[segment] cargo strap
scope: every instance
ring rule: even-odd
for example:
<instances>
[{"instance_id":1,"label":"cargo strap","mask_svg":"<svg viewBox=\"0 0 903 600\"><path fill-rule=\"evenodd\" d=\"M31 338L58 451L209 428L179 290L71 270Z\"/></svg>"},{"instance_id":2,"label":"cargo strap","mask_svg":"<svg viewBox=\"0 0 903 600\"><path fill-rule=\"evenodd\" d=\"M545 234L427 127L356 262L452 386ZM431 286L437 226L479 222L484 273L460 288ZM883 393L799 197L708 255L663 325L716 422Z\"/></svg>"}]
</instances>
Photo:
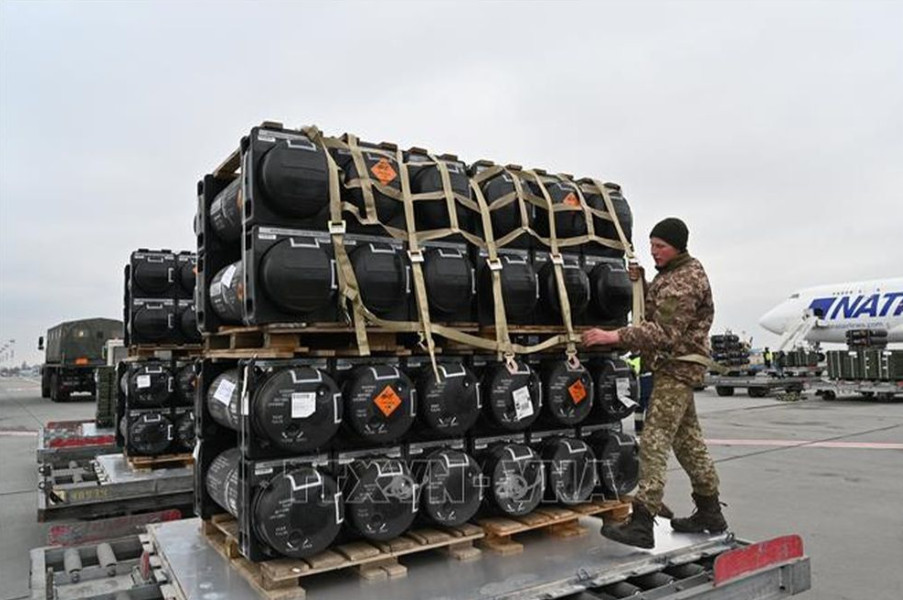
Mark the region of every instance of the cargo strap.
<instances>
[{"instance_id":1,"label":"cargo strap","mask_svg":"<svg viewBox=\"0 0 903 600\"><path fill-rule=\"evenodd\" d=\"M348 134L345 141L325 136L314 126L301 129L303 133L322 147L328 155L330 149L344 150L350 153L358 174L355 178L347 179L343 184L346 189L360 189L364 202L364 214L362 215L359 207L349 202L340 201L341 211L349 213L362 225L378 225L394 239L406 240L407 236L405 231L380 222L376 208L374 190L398 202L402 202L401 192L379 181L374 180L367 168L363 152L356 137ZM367 152L381 156L387 160L397 160L393 153L383 149L367 148Z\"/></svg>"},{"instance_id":2,"label":"cargo strap","mask_svg":"<svg viewBox=\"0 0 903 600\"><path fill-rule=\"evenodd\" d=\"M559 250L555 219L550 218L549 223L550 257L555 277L561 315L566 331L566 354L572 361L576 360L577 353L576 346L577 337L574 331L573 327L571 310L563 273L564 262ZM539 177L532 171L524 171L527 175L533 178L541 192L546 204L550 217L553 216L553 204L547 189ZM514 176L513 181L519 197L523 192L520 181Z\"/></svg>"},{"instance_id":3,"label":"cargo strap","mask_svg":"<svg viewBox=\"0 0 903 600\"><path fill-rule=\"evenodd\" d=\"M340 296L340 310L347 315L346 302L350 302L352 307L352 314L351 318L355 333L359 353L363 356L369 356L370 350L367 336L363 304L356 277L344 244L345 222L342 217L342 209L339 184L339 169L325 145L324 149L329 171L329 201L330 219L329 228L336 262ZM317 130L315 136L308 134L315 143L323 144L322 137Z\"/></svg>"},{"instance_id":4,"label":"cargo strap","mask_svg":"<svg viewBox=\"0 0 903 600\"><path fill-rule=\"evenodd\" d=\"M633 266L637 265L636 257L632 247L626 236L620 223L612 201L607 189L600 181L593 179L592 181L593 185L602 197L609 215L614 225L628 261L628 266ZM631 282L633 293L632 320L635 325L645 321L645 297L644 282L640 279Z\"/></svg>"},{"instance_id":5,"label":"cargo strap","mask_svg":"<svg viewBox=\"0 0 903 600\"><path fill-rule=\"evenodd\" d=\"M494 200L491 206L487 207L490 214L490 228L491 226L491 213L500 210L513 203L517 202L521 225L502 237L495 241L497 247L505 247L526 232L536 238L535 232L530 228L527 210L527 200L528 192L524 190L519 177L515 174L522 169L518 167L502 167L498 165L493 165L471 178L478 187L488 180L500 175L506 174L512 178L514 190Z\"/></svg>"},{"instance_id":6,"label":"cargo strap","mask_svg":"<svg viewBox=\"0 0 903 600\"><path fill-rule=\"evenodd\" d=\"M400 179L406 226L408 234L409 254L414 284L414 289L420 322L422 328L421 337L426 347L436 380L440 379L435 356L435 343L432 334L428 300L422 268L424 258L418 243L413 202L411 197L407 166L399 149L396 156L400 171Z\"/></svg>"},{"instance_id":7,"label":"cargo strap","mask_svg":"<svg viewBox=\"0 0 903 600\"><path fill-rule=\"evenodd\" d=\"M349 134L346 139L346 142L356 169L364 202L365 212L365 217L362 221L363 224L378 224L378 216L373 192L374 184L361 149L356 136ZM345 186L348 187L347 181Z\"/></svg>"},{"instance_id":8,"label":"cargo strap","mask_svg":"<svg viewBox=\"0 0 903 600\"><path fill-rule=\"evenodd\" d=\"M674 361L678 361L696 364L704 366L710 370L722 374L726 374L729 370L728 368L716 362L709 357L698 354L689 354L668 359Z\"/></svg>"},{"instance_id":9,"label":"cargo strap","mask_svg":"<svg viewBox=\"0 0 903 600\"><path fill-rule=\"evenodd\" d=\"M482 191L472 180L470 186L480 208L480 213L484 229L484 236L487 253L487 267L490 271L492 287L494 311L494 320L496 331L497 352L508 357L513 355L507 322L503 297L501 279L501 273L503 266L498 254L494 239L489 212Z\"/></svg>"},{"instance_id":10,"label":"cargo strap","mask_svg":"<svg viewBox=\"0 0 903 600\"><path fill-rule=\"evenodd\" d=\"M366 327L368 321L381 327L396 331L409 331L416 330L416 324L387 321L378 318L364 306L356 276L344 243L346 224L342 217L343 206L340 192L339 169L328 150L327 142L317 128L309 127L302 130L306 135L323 149L326 157L329 174L329 205L330 217L329 228L336 262L340 296L340 309L347 319L347 303L351 304L352 311L351 320L354 330L359 353L363 356L371 355Z\"/></svg>"},{"instance_id":11,"label":"cargo strap","mask_svg":"<svg viewBox=\"0 0 903 600\"><path fill-rule=\"evenodd\" d=\"M424 340L436 373L434 334L475 347L496 352L511 365L516 354L530 354L566 344L571 359L576 358L576 349L570 353L576 339L570 320L570 311L562 274L556 258L556 275L563 314L567 313L567 335L557 335L531 346L511 343L503 301L500 270L502 266L497 250L499 244L493 239L490 212L481 190L473 178L468 178L476 202L453 191L447 165L442 159L426 154L439 171L443 186L442 191L419 194L411 194L406 162L397 150L394 156L385 150L367 149L397 160L402 192L372 180L356 138L348 135L347 142L324 136L314 125L301 129L305 135L324 150L329 173L329 230L336 260L341 312L353 325L358 349L362 357L371 354L366 328L369 323L390 331L419 333ZM428 301L420 261L419 242L442 238L456 233L474 245L486 249L491 272L496 326L496 340L475 336L444 325L432 323L428 313ZM393 238L407 241L411 250L411 263L420 322L401 322L384 320L375 315L364 305L354 271L344 243L346 227L342 211L350 213L359 223L379 225ZM341 147L350 151L359 177L345 183L346 187L360 187L365 205L364 216L356 205L341 200L340 170L329 150ZM414 201L445 200L449 215L449 227L419 232L415 229ZM372 189L403 203L405 210L406 229L402 230L379 222ZM521 202L522 229L538 237L526 224L526 202L542 203L547 209L551 202L544 187L545 198L539 199L523 189L517 178L513 177L516 189L501 206L514 201ZM481 215L485 240L459 228L456 203ZM523 231L517 230L502 239L507 244ZM480 181L504 170L500 167ZM555 244L563 244L556 237Z\"/></svg>"},{"instance_id":12,"label":"cargo strap","mask_svg":"<svg viewBox=\"0 0 903 600\"><path fill-rule=\"evenodd\" d=\"M431 165L435 166L440 175L443 190L410 194L413 202L438 201L445 202L449 220L449 227L420 231L416 234L419 241L423 242L445 238L454 235L458 235L464 238L470 243L478 247L484 247L483 240L469 232L461 229L458 219L457 205L461 205L475 213L480 211L479 205L474 201L456 192L451 183L451 178L446 160L423 151L422 155L430 160L419 164L424 166Z\"/></svg>"}]
</instances>

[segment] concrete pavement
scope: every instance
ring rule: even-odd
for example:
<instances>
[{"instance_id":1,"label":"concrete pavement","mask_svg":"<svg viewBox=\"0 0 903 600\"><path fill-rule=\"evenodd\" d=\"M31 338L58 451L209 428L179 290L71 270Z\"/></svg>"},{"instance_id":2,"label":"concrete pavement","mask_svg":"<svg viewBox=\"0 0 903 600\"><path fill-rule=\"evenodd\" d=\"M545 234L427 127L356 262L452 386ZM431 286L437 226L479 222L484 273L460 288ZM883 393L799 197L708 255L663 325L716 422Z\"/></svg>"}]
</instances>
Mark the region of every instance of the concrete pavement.
<instances>
[{"instance_id":1,"label":"concrete pavement","mask_svg":"<svg viewBox=\"0 0 903 600\"><path fill-rule=\"evenodd\" d=\"M728 520L739 538L760 540L788 533L801 533L812 562L813 590L800 597L822 600L896 600L903 597L903 454L903 404L852 400L825 401L811 396L798 402L786 403L769 398L753 399L743 396L720 398L708 389L695 395L706 438L719 440L710 448L717 463ZM40 398L37 382L20 379L0 379L0 600L28 597L29 548L46 545L47 525L36 523L36 437L30 433L49 420L92 419L95 407L90 399L59 404ZM689 482L673 461L665 499L678 514L690 512ZM787 445L791 442L842 442L838 444Z\"/></svg>"}]
</instances>

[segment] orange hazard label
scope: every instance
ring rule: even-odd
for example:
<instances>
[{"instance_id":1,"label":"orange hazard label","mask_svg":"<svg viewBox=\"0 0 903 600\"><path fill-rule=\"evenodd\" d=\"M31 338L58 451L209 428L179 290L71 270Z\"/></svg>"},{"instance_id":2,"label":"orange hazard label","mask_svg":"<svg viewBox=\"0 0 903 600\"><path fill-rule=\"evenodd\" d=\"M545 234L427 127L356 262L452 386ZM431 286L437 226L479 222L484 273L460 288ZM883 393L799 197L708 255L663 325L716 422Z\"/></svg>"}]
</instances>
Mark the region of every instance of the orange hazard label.
<instances>
[{"instance_id":1,"label":"orange hazard label","mask_svg":"<svg viewBox=\"0 0 903 600\"><path fill-rule=\"evenodd\" d=\"M580 205L579 200L577 196L574 192L570 192L564 199L562 203L567 205L576 207Z\"/></svg>"},{"instance_id":2,"label":"orange hazard label","mask_svg":"<svg viewBox=\"0 0 903 600\"><path fill-rule=\"evenodd\" d=\"M402 400L391 386L387 385L374 400L374 404L378 407L385 416L388 417L402 404Z\"/></svg>"},{"instance_id":3,"label":"orange hazard label","mask_svg":"<svg viewBox=\"0 0 903 600\"><path fill-rule=\"evenodd\" d=\"M581 380L577 380L577 381L567 388L572 399L575 404L578 404L586 398L587 394L586 389Z\"/></svg>"},{"instance_id":4,"label":"orange hazard label","mask_svg":"<svg viewBox=\"0 0 903 600\"><path fill-rule=\"evenodd\" d=\"M397 173L388 160L383 158L370 168L371 173L384 185L386 185L397 177Z\"/></svg>"}]
</instances>

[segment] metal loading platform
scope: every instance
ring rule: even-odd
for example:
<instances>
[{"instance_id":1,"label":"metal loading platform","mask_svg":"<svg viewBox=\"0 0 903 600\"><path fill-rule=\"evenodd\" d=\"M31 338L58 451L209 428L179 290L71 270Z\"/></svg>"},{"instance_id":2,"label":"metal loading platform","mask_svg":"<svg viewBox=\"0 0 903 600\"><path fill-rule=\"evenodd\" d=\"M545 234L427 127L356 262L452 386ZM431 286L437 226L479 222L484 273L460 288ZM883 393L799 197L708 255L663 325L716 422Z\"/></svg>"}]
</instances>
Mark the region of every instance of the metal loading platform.
<instances>
[{"instance_id":1,"label":"metal loading platform","mask_svg":"<svg viewBox=\"0 0 903 600\"><path fill-rule=\"evenodd\" d=\"M135 470L130 467L122 454L106 454L90 459L72 460L58 467L46 462L40 469L38 500L38 522L72 519L93 519L164 508L192 506L194 494L193 467L164 468L151 470Z\"/></svg>"},{"instance_id":2,"label":"metal loading platform","mask_svg":"<svg viewBox=\"0 0 903 600\"><path fill-rule=\"evenodd\" d=\"M669 524L661 519L656 526L656 549L647 552L608 541L599 535L600 520L590 517L581 521L589 528L589 534L564 541L534 531L523 535L524 552L512 557L485 552L473 562L454 561L427 553L404 557L408 575L404 579L364 580L347 571L335 571L304 578L301 593L292 597L322 600L371 600L382 598L397 600L532 599L571 598L575 600L605 600L628 597L639 599L736 599L754 600L786 597L810 589L809 560L803 553L801 540L794 535L751 546L728 535L689 535L672 533ZM200 519L148 525L149 539L181 600L198 600L212 597L246 600L266 599L203 537Z\"/></svg>"}]
</instances>

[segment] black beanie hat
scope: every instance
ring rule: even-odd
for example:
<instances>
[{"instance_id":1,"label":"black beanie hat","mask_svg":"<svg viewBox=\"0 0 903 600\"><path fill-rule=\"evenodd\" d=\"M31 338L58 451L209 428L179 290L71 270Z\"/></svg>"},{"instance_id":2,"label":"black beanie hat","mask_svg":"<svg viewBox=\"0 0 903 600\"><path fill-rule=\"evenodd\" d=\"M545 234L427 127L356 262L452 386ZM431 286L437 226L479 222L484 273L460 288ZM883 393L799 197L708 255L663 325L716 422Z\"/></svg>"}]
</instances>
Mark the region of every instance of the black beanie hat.
<instances>
[{"instance_id":1,"label":"black beanie hat","mask_svg":"<svg viewBox=\"0 0 903 600\"><path fill-rule=\"evenodd\" d=\"M681 252L685 252L687 248L688 235L688 230L686 225L681 219L670 217L661 221L654 226L650 234L650 238L655 237L663 240Z\"/></svg>"}]
</instances>

